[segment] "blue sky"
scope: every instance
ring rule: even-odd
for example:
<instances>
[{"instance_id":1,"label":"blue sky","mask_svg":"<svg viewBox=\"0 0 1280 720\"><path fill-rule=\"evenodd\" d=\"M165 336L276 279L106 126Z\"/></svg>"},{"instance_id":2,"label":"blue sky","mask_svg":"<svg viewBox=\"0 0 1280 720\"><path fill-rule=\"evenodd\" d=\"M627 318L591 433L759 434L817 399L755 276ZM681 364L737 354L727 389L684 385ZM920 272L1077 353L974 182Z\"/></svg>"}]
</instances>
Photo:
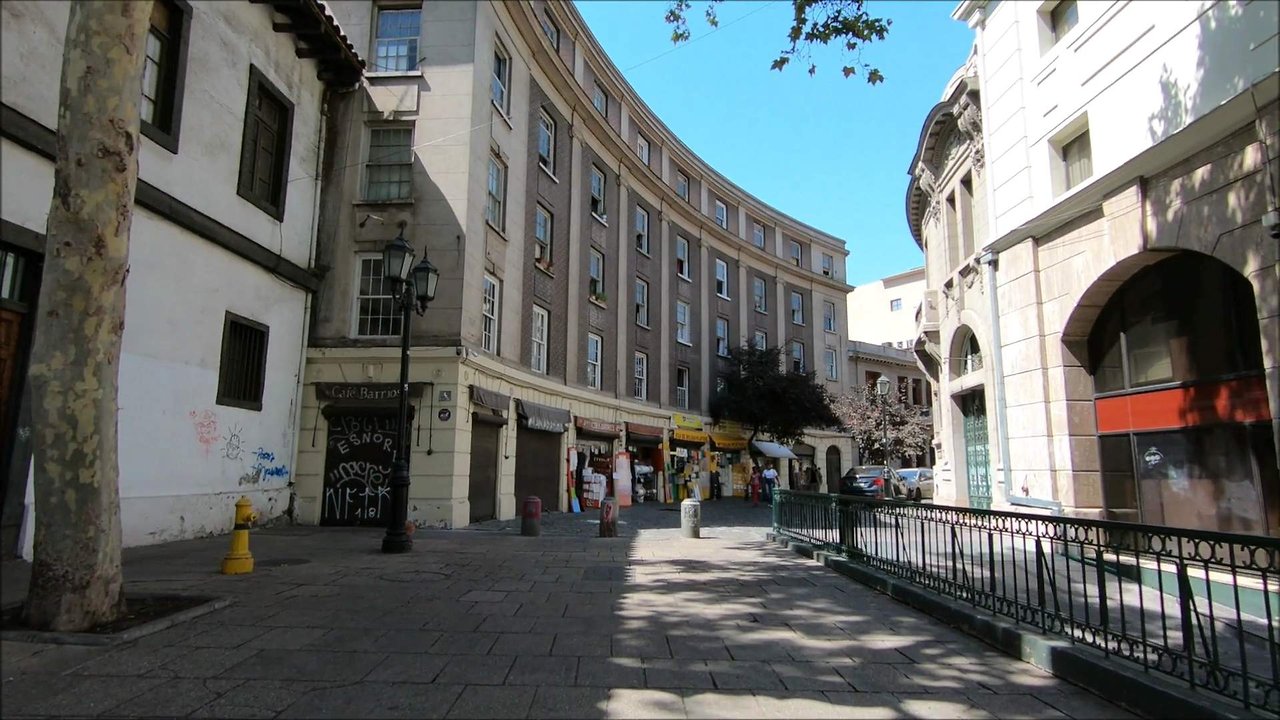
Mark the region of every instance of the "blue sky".
<instances>
[{"instance_id":1,"label":"blue sky","mask_svg":"<svg viewBox=\"0 0 1280 720\"><path fill-rule=\"evenodd\" d=\"M849 283L861 284L923 264L922 255L909 234L903 210L907 172L926 113L938 101L947 81L966 58L974 38L971 29L949 17L956 2L919 0L913 2L867 1L870 14L894 20L886 40L867 47L861 60L881 69L886 81L870 87L860 74L844 80L840 53L832 49L813 53L819 72L812 78L800 64L779 72L768 68L784 45L792 9L791 1L749 2L738 0L719 4L720 29L714 32L703 20L704 2L696 0L690 15L691 41L673 49L664 1L576 0L576 5L603 48L655 114L700 157L733 182L779 210L845 240L850 252L846 273Z\"/></svg>"}]
</instances>

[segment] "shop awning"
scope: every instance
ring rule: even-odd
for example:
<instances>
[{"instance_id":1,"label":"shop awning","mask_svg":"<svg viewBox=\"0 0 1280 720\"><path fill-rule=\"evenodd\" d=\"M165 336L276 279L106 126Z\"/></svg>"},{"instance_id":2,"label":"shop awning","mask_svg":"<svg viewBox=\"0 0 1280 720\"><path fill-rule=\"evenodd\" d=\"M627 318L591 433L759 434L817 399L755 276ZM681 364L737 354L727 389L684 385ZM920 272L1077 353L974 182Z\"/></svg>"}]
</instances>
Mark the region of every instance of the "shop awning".
<instances>
[{"instance_id":1,"label":"shop awning","mask_svg":"<svg viewBox=\"0 0 1280 720\"><path fill-rule=\"evenodd\" d=\"M710 433L710 438L715 449L719 451L739 451L747 449L747 440L743 437L716 433Z\"/></svg>"},{"instance_id":2,"label":"shop awning","mask_svg":"<svg viewBox=\"0 0 1280 720\"><path fill-rule=\"evenodd\" d=\"M632 442L640 441L660 444L663 438L665 432L662 427L630 422L625 423L628 439Z\"/></svg>"},{"instance_id":3,"label":"shop awning","mask_svg":"<svg viewBox=\"0 0 1280 720\"><path fill-rule=\"evenodd\" d=\"M570 412L566 410L517 399L516 404L518 414L528 429L556 433L564 433L572 419Z\"/></svg>"},{"instance_id":4,"label":"shop awning","mask_svg":"<svg viewBox=\"0 0 1280 720\"><path fill-rule=\"evenodd\" d=\"M759 453L771 458L790 459L798 459L796 455L787 448L776 443L764 441L753 441L752 444Z\"/></svg>"},{"instance_id":5,"label":"shop awning","mask_svg":"<svg viewBox=\"0 0 1280 720\"><path fill-rule=\"evenodd\" d=\"M805 443L796 443L790 448L793 453L798 456L809 457L815 457L815 448L812 446Z\"/></svg>"},{"instance_id":6,"label":"shop awning","mask_svg":"<svg viewBox=\"0 0 1280 720\"><path fill-rule=\"evenodd\" d=\"M486 407L499 412L506 412L510 404L510 397L506 395L474 385L470 386L470 392L473 403Z\"/></svg>"},{"instance_id":7,"label":"shop awning","mask_svg":"<svg viewBox=\"0 0 1280 720\"><path fill-rule=\"evenodd\" d=\"M708 434L702 431L677 428L672 431L672 439L679 442L702 445L708 441Z\"/></svg>"}]
</instances>

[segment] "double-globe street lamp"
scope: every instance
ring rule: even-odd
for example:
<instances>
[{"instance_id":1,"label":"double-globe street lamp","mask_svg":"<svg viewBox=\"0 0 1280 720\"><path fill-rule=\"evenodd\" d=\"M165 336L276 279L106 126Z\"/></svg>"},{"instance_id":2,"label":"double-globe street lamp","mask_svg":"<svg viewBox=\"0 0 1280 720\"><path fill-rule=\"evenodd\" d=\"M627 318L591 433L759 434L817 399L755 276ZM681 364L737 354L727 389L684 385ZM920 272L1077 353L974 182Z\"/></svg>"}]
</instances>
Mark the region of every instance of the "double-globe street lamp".
<instances>
[{"instance_id":1,"label":"double-globe street lamp","mask_svg":"<svg viewBox=\"0 0 1280 720\"><path fill-rule=\"evenodd\" d=\"M402 553L412 549L412 539L406 531L410 481L408 435L408 379L411 307L421 316L435 296L439 275L438 271L425 257L415 265L416 254L403 237L404 227L401 223L399 234L383 248L383 266L385 279L391 283L391 293L401 313L401 346L399 402L396 433L396 446L391 481L391 498L392 506L382 546L382 553Z\"/></svg>"},{"instance_id":2,"label":"double-globe street lamp","mask_svg":"<svg viewBox=\"0 0 1280 720\"><path fill-rule=\"evenodd\" d=\"M876 382L876 391L882 402L881 413L882 416L883 438L882 452L885 466L888 467L890 463L888 436L888 397L892 388L892 383L887 377L881 376Z\"/></svg>"}]
</instances>

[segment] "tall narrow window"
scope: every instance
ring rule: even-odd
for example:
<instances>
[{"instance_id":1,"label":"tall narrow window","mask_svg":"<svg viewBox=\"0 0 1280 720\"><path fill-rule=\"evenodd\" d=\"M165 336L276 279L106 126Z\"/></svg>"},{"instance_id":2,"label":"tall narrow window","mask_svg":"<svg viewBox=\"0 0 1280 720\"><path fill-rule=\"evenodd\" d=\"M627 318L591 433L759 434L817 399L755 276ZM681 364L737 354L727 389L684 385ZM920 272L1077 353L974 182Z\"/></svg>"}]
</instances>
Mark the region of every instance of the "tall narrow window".
<instances>
[{"instance_id":1,"label":"tall narrow window","mask_svg":"<svg viewBox=\"0 0 1280 720\"><path fill-rule=\"evenodd\" d=\"M789 256L793 265L800 267L803 265L802 248L798 242L793 241L789 241Z\"/></svg>"},{"instance_id":2,"label":"tall narrow window","mask_svg":"<svg viewBox=\"0 0 1280 720\"><path fill-rule=\"evenodd\" d=\"M185 69L190 9L185 3L180 5L169 0L156 0L153 5L149 29L145 40L140 109L141 129L144 135L176 154L182 102L181 89Z\"/></svg>"},{"instance_id":3,"label":"tall narrow window","mask_svg":"<svg viewBox=\"0 0 1280 720\"><path fill-rule=\"evenodd\" d=\"M823 276L834 277L834 257L828 254L824 253L822 255L821 267Z\"/></svg>"},{"instance_id":4,"label":"tall narrow window","mask_svg":"<svg viewBox=\"0 0 1280 720\"><path fill-rule=\"evenodd\" d=\"M358 280L356 298L356 314L357 320L355 334L360 337L374 337L399 336L401 326L401 315L392 296L392 290L383 270L383 261L381 255L359 257Z\"/></svg>"},{"instance_id":5,"label":"tall narrow window","mask_svg":"<svg viewBox=\"0 0 1280 720\"><path fill-rule=\"evenodd\" d=\"M676 367L675 400L676 407L680 409L689 409L689 383L690 373L689 368L681 366Z\"/></svg>"},{"instance_id":6,"label":"tall narrow window","mask_svg":"<svg viewBox=\"0 0 1280 720\"><path fill-rule=\"evenodd\" d=\"M635 283L635 324L645 327L649 327L649 283L640 278L636 278Z\"/></svg>"},{"instance_id":7,"label":"tall narrow window","mask_svg":"<svg viewBox=\"0 0 1280 720\"><path fill-rule=\"evenodd\" d=\"M683 172L677 171L676 176L675 187L677 195L686 201L689 201L690 194L689 191L689 179Z\"/></svg>"},{"instance_id":8,"label":"tall narrow window","mask_svg":"<svg viewBox=\"0 0 1280 720\"><path fill-rule=\"evenodd\" d=\"M1050 21L1054 42L1061 40L1078 23L1078 9L1076 0L1061 0L1050 12Z\"/></svg>"},{"instance_id":9,"label":"tall narrow window","mask_svg":"<svg viewBox=\"0 0 1280 720\"><path fill-rule=\"evenodd\" d=\"M1088 129L1062 146L1062 153L1065 172L1065 189L1069 190L1092 176L1091 142Z\"/></svg>"},{"instance_id":10,"label":"tall narrow window","mask_svg":"<svg viewBox=\"0 0 1280 720\"><path fill-rule=\"evenodd\" d=\"M756 276L753 280L753 306L755 311L762 313L767 313L767 288L766 281Z\"/></svg>"},{"instance_id":11,"label":"tall narrow window","mask_svg":"<svg viewBox=\"0 0 1280 720\"><path fill-rule=\"evenodd\" d=\"M239 195L276 219L283 221L287 188L286 175L289 164L293 110L293 105L255 66L251 66L247 107L242 143L239 179L237 190Z\"/></svg>"},{"instance_id":12,"label":"tall narrow window","mask_svg":"<svg viewBox=\"0 0 1280 720\"><path fill-rule=\"evenodd\" d=\"M724 357L729 357L729 322L726 318L718 317L715 323L715 329L716 349L717 355Z\"/></svg>"},{"instance_id":13,"label":"tall narrow window","mask_svg":"<svg viewBox=\"0 0 1280 720\"><path fill-rule=\"evenodd\" d=\"M418 46L420 31L420 8L404 9L387 9L378 9L373 72L403 72L415 70L418 62Z\"/></svg>"},{"instance_id":14,"label":"tall narrow window","mask_svg":"<svg viewBox=\"0 0 1280 720\"><path fill-rule=\"evenodd\" d=\"M729 299L728 268L724 260L715 259L715 285L717 295L725 299Z\"/></svg>"},{"instance_id":15,"label":"tall narrow window","mask_svg":"<svg viewBox=\"0 0 1280 720\"><path fill-rule=\"evenodd\" d=\"M838 366L837 359L838 355L835 349L829 347L824 349L824 357L826 368L827 379L834 381L838 379Z\"/></svg>"},{"instance_id":16,"label":"tall narrow window","mask_svg":"<svg viewBox=\"0 0 1280 720\"><path fill-rule=\"evenodd\" d=\"M648 396L647 389L648 354L641 352L635 352L634 356L633 387L633 398L639 400L646 401Z\"/></svg>"},{"instance_id":17,"label":"tall narrow window","mask_svg":"<svg viewBox=\"0 0 1280 720\"><path fill-rule=\"evenodd\" d=\"M690 270L689 251L690 251L688 239L677 235L675 257L676 269L677 275L681 278L687 280L691 279Z\"/></svg>"},{"instance_id":18,"label":"tall narrow window","mask_svg":"<svg viewBox=\"0 0 1280 720\"><path fill-rule=\"evenodd\" d=\"M824 313L823 318L823 327L825 332L836 332L836 307L834 303L829 301L824 301L823 306Z\"/></svg>"},{"instance_id":19,"label":"tall narrow window","mask_svg":"<svg viewBox=\"0 0 1280 720\"><path fill-rule=\"evenodd\" d=\"M491 84L491 98L494 104L505 114L509 111L510 59L505 49L499 44L495 43Z\"/></svg>"},{"instance_id":20,"label":"tall narrow window","mask_svg":"<svg viewBox=\"0 0 1280 720\"><path fill-rule=\"evenodd\" d=\"M547 344L549 320L549 313L543 308L534 304L532 315L531 340L531 370L544 375L547 371Z\"/></svg>"},{"instance_id":21,"label":"tall narrow window","mask_svg":"<svg viewBox=\"0 0 1280 720\"><path fill-rule=\"evenodd\" d=\"M549 267L552 262L552 242L553 220L552 214L540 204L536 204L535 209L534 234L534 261L540 265Z\"/></svg>"},{"instance_id":22,"label":"tall narrow window","mask_svg":"<svg viewBox=\"0 0 1280 720\"><path fill-rule=\"evenodd\" d=\"M482 320L482 349L491 353L497 353L499 325L500 291L500 282L492 276L485 275L483 282Z\"/></svg>"},{"instance_id":23,"label":"tall narrow window","mask_svg":"<svg viewBox=\"0 0 1280 720\"><path fill-rule=\"evenodd\" d=\"M555 171L555 137L556 123L544 112L540 112L538 124L538 161L540 166L553 176Z\"/></svg>"},{"instance_id":24,"label":"tall narrow window","mask_svg":"<svg viewBox=\"0 0 1280 720\"><path fill-rule=\"evenodd\" d=\"M649 214L644 208L637 206L635 209L634 219L635 231L635 241L636 249L642 253L648 255L650 251L649 220Z\"/></svg>"},{"instance_id":25,"label":"tall narrow window","mask_svg":"<svg viewBox=\"0 0 1280 720\"><path fill-rule=\"evenodd\" d=\"M803 297L800 292L794 291L790 292L791 310L791 317L793 324L800 325L805 325Z\"/></svg>"},{"instance_id":26,"label":"tall narrow window","mask_svg":"<svg viewBox=\"0 0 1280 720\"><path fill-rule=\"evenodd\" d=\"M595 389L601 389L601 384L602 338L598 335L589 332L587 339L586 378L588 387Z\"/></svg>"},{"instance_id":27,"label":"tall narrow window","mask_svg":"<svg viewBox=\"0 0 1280 720\"><path fill-rule=\"evenodd\" d=\"M716 224L723 228L727 229L727 207L721 200L715 200L715 220Z\"/></svg>"},{"instance_id":28,"label":"tall narrow window","mask_svg":"<svg viewBox=\"0 0 1280 720\"><path fill-rule=\"evenodd\" d=\"M766 349L768 346L768 336L766 331L758 329L754 331L753 342L754 346L758 349Z\"/></svg>"},{"instance_id":29,"label":"tall narrow window","mask_svg":"<svg viewBox=\"0 0 1280 720\"><path fill-rule=\"evenodd\" d=\"M641 161L647 166L650 164L650 143L643 135L637 134L637 154Z\"/></svg>"},{"instance_id":30,"label":"tall narrow window","mask_svg":"<svg viewBox=\"0 0 1280 720\"><path fill-rule=\"evenodd\" d=\"M262 410L269 332L267 326L227 311L224 320L224 327L216 404L258 411Z\"/></svg>"},{"instance_id":31,"label":"tall narrow window","mask_svg":"<svg viewBox=\"0 0 1280 720\"><path fill-rule=\"evenodd\" d=\"M500 231L504 229L504 206L506 187L506 166L498 157L491 155L489 161L487 183L487 198L485 210L485 217L488 222Z\"/></svg>"},{"instance_id":32,"label":"tall narrow window","mask_svg":"<svg viewBox=\"0 0 1280 720\"><path fill-rule=\"evenodd\" d=\"M755 246L763 249L765 246L765 228L761 223L753 221L752 224L752 239Z\"/></svg>"},{"instance_id":33,"label":"tall narrow window","mask_svg":"<svg viewBox=\"0 0 1280 720\"><path fill-rule=\"evenodd\" d=\"M407 127L390 128L371 128L366 176L365 199L371 202L406 200L412 198L412 129Z\"/></svg>"},{"instance_id":34,"label":"tall narrow window","mask_svg":"<svg viewBox=\"0 0 1280 720\"><path fill-rule=\"evenodd\" d=\"M686 345L691 345L690 316L690 308L689 303L677 300L676 303L675 315L676 337L677 342Z\"/></svg>"},{"instance_id":35,"label":"tall narrow window","mask_svg":"<svg viewBox=\"0 0 1280 720\"><path fill-rule=\"evenodd\" d=\"M591 169L590 180L590 212L598 218L605 218L605 206L606 190L604 173L593 165Z\"/></svg>"},{"instance_id":36,"label":"tall narrow window","mask_svg":"<svg viewBox=\"0 0 1280 720\"><path fill-rule=\"evenodd\" d=\"M805 349L803 343L799 341L791 341L791 372L805 373Z\"/></svg>"},{"instance_id":37,"label":"tall narrow window","mask_svg":"<svg viewBox=\"0 0 1280 720\"><path fill-rule=\"evenodd\" d=\"M594 83L592 104L602 116L608 117L608 96L599 83Z\"/></svg>"},{"instance_id":38,"label":"tall narrow window","mask_svg":"<svg viewBox=\"0 0 1280 720\"><path fill-rule=\"evenodd\" d=\"M602 253L592 248L589 252L589 294L592 299L599 301L605 301L604 278L604 257Z\"/></svg>"},{"instance_id":39,"label":"tall narrow window","mask_svg":"<svg viewBox=\"0 0 1280 720\"><path fill-rule=\"evenodd\" d=\"M541 26L544 33L554 49L560 50L560 30L558 25L552 17L549 12L544 9L541 19Z\"/></svg>"}]
</instances>

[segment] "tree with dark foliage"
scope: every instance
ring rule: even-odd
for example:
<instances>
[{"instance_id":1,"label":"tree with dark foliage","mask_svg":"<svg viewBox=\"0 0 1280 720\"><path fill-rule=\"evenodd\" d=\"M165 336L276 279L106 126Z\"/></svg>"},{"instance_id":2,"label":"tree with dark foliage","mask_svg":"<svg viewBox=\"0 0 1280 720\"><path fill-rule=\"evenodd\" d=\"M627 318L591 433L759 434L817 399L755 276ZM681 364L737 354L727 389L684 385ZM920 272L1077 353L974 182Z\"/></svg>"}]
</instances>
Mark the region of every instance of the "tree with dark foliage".
<instances>
[{"instance_id":1,"label":"tree with dark foliage","mask_svg":"<svg viewBox=\"0 0 1280 720\"><path fill-rule=\"evenodd\" d=\"M731 348L725 364L727 369L721 376L722 386L712 395L710 411L713 422L728 420L737 422L750 429L750 442L763 434L782 444L799 442L808 428L839 426L839 420L833 410L830 397L825 388L815 380L815 374L783 371L781 348L758 348L750 344L738 348Z\"/></svg>"}]
</instances>

